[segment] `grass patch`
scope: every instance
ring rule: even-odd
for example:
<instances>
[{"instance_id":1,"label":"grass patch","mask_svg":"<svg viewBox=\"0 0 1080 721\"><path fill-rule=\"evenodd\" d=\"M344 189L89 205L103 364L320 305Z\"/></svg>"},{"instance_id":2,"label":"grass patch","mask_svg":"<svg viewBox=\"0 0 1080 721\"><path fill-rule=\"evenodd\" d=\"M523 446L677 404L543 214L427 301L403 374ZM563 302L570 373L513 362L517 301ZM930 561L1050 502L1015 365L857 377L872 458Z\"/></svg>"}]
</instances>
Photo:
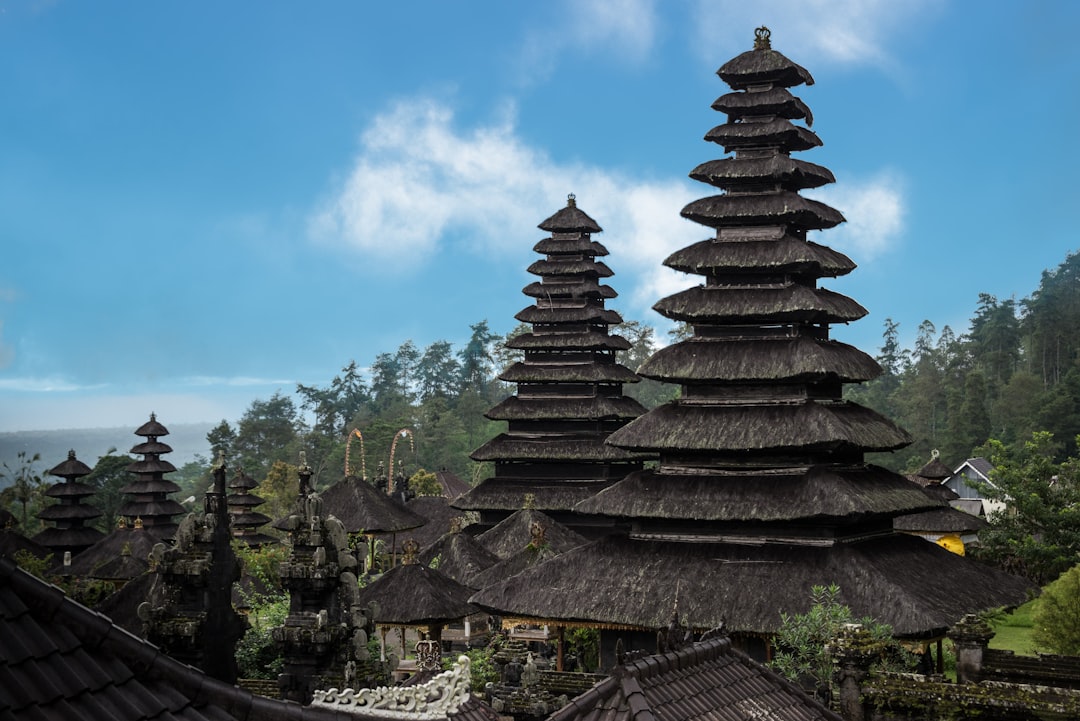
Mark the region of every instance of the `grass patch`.
<instances>
[{"instance_id":1,"label":"grass patch","mask_svg":"<svg viewBox=\"0 0 1080 721\"><path fill-rule=\"evenodd\" d=\"M1013 612L991 622L995 633L989 644L990 648L1012 651L1020 655L1035 655L1036 647L1032 637L1034 611L1038 600L1034 599L1019 607Z\"/></svg>"}]
</instances>

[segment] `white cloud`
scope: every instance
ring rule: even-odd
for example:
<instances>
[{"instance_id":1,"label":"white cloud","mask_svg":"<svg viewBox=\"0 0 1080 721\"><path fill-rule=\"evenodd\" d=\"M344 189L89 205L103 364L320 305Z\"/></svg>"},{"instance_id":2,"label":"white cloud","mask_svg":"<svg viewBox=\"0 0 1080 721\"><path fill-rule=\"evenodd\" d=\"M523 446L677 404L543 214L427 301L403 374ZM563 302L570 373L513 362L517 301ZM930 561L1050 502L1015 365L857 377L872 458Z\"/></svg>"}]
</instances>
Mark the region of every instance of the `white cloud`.
<instances>
[{"instance_id":1,"label":"white cloud","mask_svg":"<svg viewBox=\"0 0 1080 721\"><path fill-rule=\"evenodd\" d=\"M59 377L16 377L12 378L0 378L0 390L33 393L62 393L80 391L90 389L96 389L106 387L102 385L81 385Z\"/></svg>"},{"instance_id":2,"label":"white cloud","mask_svg":"<svg viewBox=\"0 0 1080 721\"><path fill-rule=\"evenodd\" d=\"M905 202L902 181L892 172L883 172L863 182L849 183L845 182L804 193L837 209L845 216L847 222L834 229L826 230L821 238L815 240L848 254L858 263L867 261L889 250L903 231L905 208Z\"/></svg>"},{"instance_id":3,"label":"white cloud","mask_svg":"<svg viewBox=\"0 0 1080 721\"><path fill-rule=\"evenodd\" d=\"M695 16L700 54L709 60L715 60L718 45L729 53L752 49L753 39L750 29L764 24L772 30L773 47L803 65L825 62L887 66L892 65L887 48L890 38L917 22L924 22L944 3L940 0L769 0L748 3L738 0L698 0Z\"/></svg>"},{"instance_id":4,"label":"white cloud","mask_svg":"<svg viewBox=\"0 0 1080 721\"><path fill-rule=\"evenodd\" d=\"M296 381L287 379L269 379L241 376L229 377L207 376L191 376L179 380L182 385L199 387L218 386L243 388L263 386L286 387L290 388L295 385Z\"/></svg>"}]
</instances>

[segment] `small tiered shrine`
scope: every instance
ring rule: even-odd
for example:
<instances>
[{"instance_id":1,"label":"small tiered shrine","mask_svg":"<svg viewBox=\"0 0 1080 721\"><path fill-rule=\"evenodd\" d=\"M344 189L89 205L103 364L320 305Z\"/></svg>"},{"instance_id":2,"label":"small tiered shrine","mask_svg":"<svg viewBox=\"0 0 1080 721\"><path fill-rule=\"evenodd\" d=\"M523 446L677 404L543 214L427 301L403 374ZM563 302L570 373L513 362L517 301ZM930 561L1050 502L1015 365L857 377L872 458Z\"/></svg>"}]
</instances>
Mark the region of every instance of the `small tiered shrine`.
<instances>
[{"instance_id":1,"label":"small tiered shrine","mask_svg":"<svg viewBox=\"0 0 1080 721\"><path fill-rule=\"evenodd\" d=\"M131 448L131 453L140 455L144 458L131 464L125 469L136 475L137 479L120 490L131 498L121 508L119 512L132 526L138 518L146 530L161 539L171 538L178 527L175 517L187 512L179 503L169 498L169 494L180 490L178 485L163 476L167 473L177 470L172 463L160 457L172 452L172 448L158 439L169 434L167 428L157 421L155 414L151 413L149 421L138 428L134 434L147 439Z\"/></svg>"},{"instance_id":2,"label":"small tiered shrine","mask_svg":"<svg viewBox=\"0 0 1080 721\"><path fill-rule=\"evenodd\" d=\"M750 648L779 629L782 615L807 611L812 586L836 584L856 616L871 616L905 637L935 639L967 612L1023 602L1028 587L1022 580L971 562L918 538L893 532L894 517L940 505L902 476L864 461L865 452L895 450L909 444L909 435L881 415L843 399L843 385L871 380L881 370L866 353L830 339L830 325L856 320L867 313L856 301L818 286L818 280L847 274L855 267L849 258L809 239L808 234L838 225L845 219L834 209L799 193L834 181L828 169L792 157L793 153L819 146L808 107L788 89L814 80L808 71L771 48L768 29L760 28L754 48L726 63L717 73L733 90L712 104L727 120L705 135L730 156L700 164L690 175L722 192L687 204L681 215L712 230L712 236L672 254L665 265L703 278L702 284L658 301L655 310L692 328L693 336L657 352L639 370L641 376L680 385L680 397L645 414L608 436L608 444L630 452L658 454L658 468L635 472L574 507L579 513L609 516L629 526L631 531L573 550L480 592L472 601L510 617L558 625L588 625L627 630L660 627L676 603L696 628L725 625ZM607 657L614 633L603 635Z\"/></svg>"},{"instance_id":3,"label":"small tiered shrine","mask_svg":"<svg viewBox=\"0 0 1080 721\"><path fill-rule=\"evenodd\" d=\"M640 467L645 455L604 445L608 435L645 411L636 400L623 395L623 384L640 380L633 372L616 361L616 352L631 348L625 338L609 333L609 328L622 322L620 315L604 305L618 294L601 280L614 274L599 258L608 255L608 250L590 236L601 231L600 226L578 207L572 194L566 206L538 226L551 234L533 248L545 257L532 264L527 270L541 279L522 289L535 302L514 317L532 328L507 342L507 348L523 351L524 359L504 370L499 379L517 385L517 392L487 412L488 419L508 422L507 430L472 453L473 460L494 462L494 475L452 503L457 508L479 512L481 526L489 528L521 508L526 494L533 493L537 509L594 537L609 529L604 521L574 513L574 505Z\"/></svg>"},{"instance_id":4,"label":"small tiered shrine","mask_svg":"<svg viewBox=\"0 0 1080 721\"><path fill-rule=\"evenodd\" d=\"M98 508L81 502L96 492L93 488L76 480L92 473L91 469L76 458L75 450L70 450L67 459L47 472L51 475L64 479L44 492L46 496L57 499L58 503L42 509L38 515L39 519L55 523L54 527L47 528L34 536L33 540L51 551L57 560L62 560L67 552L74 556L104 538L103 532L83 524L104 515Z\"/></svg>"},{"instance_id":5,"label":"small tiered shrine","mask_svg":"<svg viewBox=\"0 0 1080 721\"><path fill-rule=\"evenodd\" d=\"M254 509L264 503L264 499L251 491L258 487L258 482L246 474L239 465L229 484L230 491L227 501L233 536L246 546L257 548L266 544L276 543L276 539L260 531L261 527L271 522L272 518Z\"/></svg>"}]
</instances>

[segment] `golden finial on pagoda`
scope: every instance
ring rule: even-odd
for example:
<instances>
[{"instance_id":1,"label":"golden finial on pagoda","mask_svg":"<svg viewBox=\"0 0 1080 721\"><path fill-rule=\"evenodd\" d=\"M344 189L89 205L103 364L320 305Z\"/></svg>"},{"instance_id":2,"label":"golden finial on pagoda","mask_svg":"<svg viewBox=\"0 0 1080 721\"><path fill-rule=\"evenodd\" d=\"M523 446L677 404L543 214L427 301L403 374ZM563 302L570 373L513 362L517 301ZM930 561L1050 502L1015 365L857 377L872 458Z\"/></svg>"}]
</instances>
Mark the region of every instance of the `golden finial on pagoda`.
<instances>
[{"instance_id":1,"label":"golden finial on pagoda","mask_svg":"<svg viewBox=\"0 0 1080 721\"><path fill-rule=\"evenodd\" d=\"M576 196L573 192L567 195L568 200L568 204L567 202L568 207L576 207Z\"/></svg>"},{"instance_id":2,"label":"golden finial on pagoda","mask_svg":"<svg viewBox=\"0 0 1080 721\"><path fill-rule=\"evenodd\" d=\"M765 26L761 26L755 29L755 35L754 50L767 50L771 49L771 31Z\"/></svg>"}]
</instances>

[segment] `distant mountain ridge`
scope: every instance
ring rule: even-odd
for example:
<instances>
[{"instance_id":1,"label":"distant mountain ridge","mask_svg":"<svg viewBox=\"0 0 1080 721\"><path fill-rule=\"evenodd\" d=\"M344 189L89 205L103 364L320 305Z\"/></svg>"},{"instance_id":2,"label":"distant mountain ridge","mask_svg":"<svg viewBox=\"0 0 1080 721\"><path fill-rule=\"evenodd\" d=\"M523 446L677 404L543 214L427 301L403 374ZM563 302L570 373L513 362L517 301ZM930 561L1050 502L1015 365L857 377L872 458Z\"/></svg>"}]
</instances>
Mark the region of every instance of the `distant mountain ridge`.
<instances>
[{"instance_id":1,"label":"distant mountain ridge","mask_svg":"<svg viewBox=\"0 0 1080 721\"><path fill-rule=\"evenodd\" d=\"M74 449L79 459L91 467L111 448L115 447L118 454L125 454L143 439L133 434L137 426L117 428L98 428L33 431L0 432L0 463L5 463L13 472L18 470L18 452L25 451L29 457L36 453L40 454L41 460L34 466L36 471L43 473L66 459L69 450ZM178 468L195 459L196 454L209 458L210 451L206 436L215 423L196 423L192 424L167 424L170 434L160 439L173 448L173 452L164 457ZM12 480L0 477L0 489L10 484Z\"/></svg>"}]
</instances>

